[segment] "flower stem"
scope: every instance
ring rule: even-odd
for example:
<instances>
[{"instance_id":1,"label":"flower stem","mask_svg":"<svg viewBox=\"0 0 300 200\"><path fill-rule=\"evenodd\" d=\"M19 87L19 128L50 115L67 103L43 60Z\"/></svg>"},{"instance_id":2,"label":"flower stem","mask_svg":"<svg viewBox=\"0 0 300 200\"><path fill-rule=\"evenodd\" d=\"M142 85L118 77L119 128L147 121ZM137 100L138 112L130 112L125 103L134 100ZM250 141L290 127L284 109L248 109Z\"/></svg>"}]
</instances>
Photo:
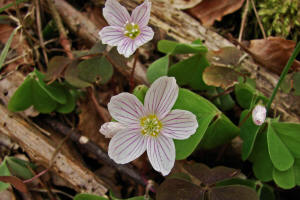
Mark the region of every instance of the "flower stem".
<instances>
[{"instance_id":1,"label":"flower stem","mask_svg":"<svg viewBox=\"0 0 300 200\"><path fill-rule=\"evenodd\" d=\"M272 102L274 99L282 82L287 74L293 63L298 54L299 54L300 50L300 42L299 42L294 50L292 55L289 59L285 67L282 72L278 82L276 86L273 91L272 95L267 105L267 112L269 112Z\"/></svg>"}]
</instances>

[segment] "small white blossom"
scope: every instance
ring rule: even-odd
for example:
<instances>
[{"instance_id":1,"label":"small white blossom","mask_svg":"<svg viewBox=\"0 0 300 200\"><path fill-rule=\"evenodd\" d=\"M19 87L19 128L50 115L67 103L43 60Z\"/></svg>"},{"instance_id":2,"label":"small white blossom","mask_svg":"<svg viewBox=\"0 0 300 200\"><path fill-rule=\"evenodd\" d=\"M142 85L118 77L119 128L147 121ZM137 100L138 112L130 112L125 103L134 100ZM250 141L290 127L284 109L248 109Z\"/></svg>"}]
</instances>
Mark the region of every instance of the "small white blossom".
<instances>
[{"instance_id":1,"label":"small white blossom","mask_svg":"<svg viewBox=\"0 0 300 200\"><path fill-rule=\"evenodd\" d=\"M104 17L107 21L109 25L103 28L99 33L101 39L103 44L107 44L113 46L117 46L118 52L126 57L128 57L134 53L139 46L141 46L149 41L153 38L154 34L153 30L147 25L150 19L151 3L147 0L145 0L143 4L135 8L130 16L126 8L121 5L117 0L107 0L104 7L103 12Z\"/></svg>"},{"instance_id":2,"label":"small white blossom","mask_svg":"<svg viewBox=\"0 0 300 200\"><path fill-rule=\"evenodd\" d=\"M154 169L165 175L169 174L174 165L175 159L175 147L173 139L186 139L196 132L198 123L195 115L189 111L176 109L171 110L178 96L179 88L174 77L161 77L154 82L147 92L144 101L144 105L132 94L124 92L112 97L108 105L108 109L111 115L117 122L110 122L103 124L100 130L103 134L112 136L109 146L108 151L109 156L117 163L122 164L128 163L142 155L146 150L150 162Z\"/></svg>"},{"instance_id":3,"label":"small white blossom","mask_svg":"<svg viewBox=\"0 0 300 200\"><path fill-rule=\"evenodd\" d=\"M256 105L252 112L252 117L254 124L258 125L259 126L263 124L266 118L267 111L265 107L261 105Z\"/></svg>"}]
</instances>

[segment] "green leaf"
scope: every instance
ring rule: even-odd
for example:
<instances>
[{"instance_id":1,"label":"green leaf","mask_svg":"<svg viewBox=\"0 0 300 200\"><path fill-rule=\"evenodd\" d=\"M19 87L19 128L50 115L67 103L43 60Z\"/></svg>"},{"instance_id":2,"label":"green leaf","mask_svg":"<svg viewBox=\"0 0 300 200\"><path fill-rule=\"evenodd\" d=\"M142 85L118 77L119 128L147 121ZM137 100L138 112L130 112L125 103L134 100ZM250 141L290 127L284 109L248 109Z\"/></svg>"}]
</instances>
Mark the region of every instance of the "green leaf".
<instances>
[{"instance_id":1,"label":"green leaf","mask_svg":"<svg viewBox=\"0 0 300 200\"><path fill-rule=\"evenodd\" d=\"M157 60L150 65L147 71L147 78L150 83L152 83L158 78L162 76L166 76L168 72L169 60L169 55L167 55Z\"/></svg>"},{"instance_id":2,"label":"green leaf","mask_svg":"<svg viewBox=\"0 0 300 200\"><path fill-rule=\"evenodd\" d=\"M198 123L198 128L195 134L194 134L189 138L185 140L174 140L175 145L176 149L176 159L179 160L184 159L190 155L195 149L200 142L209 124L212 120L216 114L220 112L214 105L204 98L188 90L180 88L178 97L176 102L172 109L178 109L187 110L191 112L196 115Z\"/></svg>"},{"instance_id":3,"label":"green leaf","mask_svg":"<svg viewBox=\"0 0 300 200\"><path fill-rule=\"evenodd\" d=\"M243 123L240 129L240 137L241 137L243 141L242 152L242 159L245 160L248 158L252 151L255 141L257 135L259 131L261 126L258 126L253 123L252 116L250 115L247 120ZM247 113L251 112L248 109Z\"/></svg>"},{"instance_id":4,"label":"green leaf","mask_svg":"<svg viewBox=\"0 0 300 200\"><path fill-rule=\"evenodd\" d=\"M280 187L284 189L290 189L296 186L295 176L293 167L291 167L291 168L285 171L280 171L275 168L273 168L273 178L276 184Z\"/></svg>"},{"instance_id":5,"label":"green leaf","mask_svg":"<svg viewBox=\"0 0 300 200\"><path fill-rule=\"evenodd\" d=\"M295 179L296 185L300 186L300 159L295 159L294 168Z\"/></svg>"},{"instance_id":6,"label":"green leaf","mask_svg":"<svg viewBox=\"0 0 300 200\"><path fill-rule=\"evenodd\" d=\"M61 104L65 104L67 102L67 98L66 97L64 88L58 83L56 82L51 83L53 84L48 85L43 81L45 77L45 75L41 73L37 70L35 68L34 72L38 79L37 78L37 82L42 89L54 100Z\"/></svg>"},{"instance_id":7,"label":"green leaf","mask_svg":"<svg viewBox=\"0 0 300 200\"><path fill-rule=\"evenodd\" d=\"M211 149L228 142L232 139L238 135L239 131L240 131L238 127L231 122L224 114L220 114L216 120L209 126L201 142L200 146L205 149Z\"/></svg>"},{"instance_id":8,"label":"green leaf","mask_svg":"<svg viewBox=\"0 0 300 200\"><path fill-rule=\"evenodd\" d=\"M67 57L61 56L55 56L53 57L52 57L48 64L47 69L47 73L46 71L45 77L43 80L47 81L51 81L54 80L59 77L62 76L63 72L66 68L72 61L72 60Z\"/></svg>"},{"instance_id":9,"label":"green leaf","mask_svg":"<svg viewBox=\"0 0 300 200\"><path fill-rule=\"evenodd\" d=\"M222 181L221 181L217 183L216 184L217 187L221 186L234 185L243 185L249 187L253 189L256 189L256 185L255 181L246 179L234 178L230 179L229 179Z\"/></svg>"},{"instance_id":10,"label":"green leaf","mask_svg":"<svg viewBox=\"0 0 300 200\"><path fill-rule=\"evenodd\" d=\"M262 181L268 181L272 180L272 174L273 164L272 164L268 150L267 141L267 130L263 132L258 134L253 149L252 153L249 158L253 163L253 166L252 166L255 177Z\"/></svg>"},{"instance_id":11,"label":"green leaf","mask_svg":"<svg viewBox=\"0 0 300 200\"><path fill-rule=\"evenodd\" d=\"M235 102L232 98L230 94L225 94L227 95L223 95L217 98L218 101L219 99L219 104L216 105L223 111L227 111L230 110L235 106ZM216 88L216 89L218 92L219 95L221 93L224 92L224 90L220 88Z\"/></svg>"},{"instance_id":12,"label":"green leaf","mask_svg":"<svg viewBox=\"0 0 300 200\"><path fill-rule=\"evenodd\" d=\"M263 184L258 190L257 192L260 198L260 200L274 200L276 199L273 188L272 188L269 186L265 184Z\"/></svg>"},{"instance_id":13,"label":"green leaf","mask_svg":"<svg viewBox=\"0 0 300 200\"><path fill-rule=\"evenodd\" d=\"M144 103L144 99L146 94L148 90L148 87L144 85L138 85L138 87L137 85L133 91L133 94L143 103Z\"/></svg>"},{"instance_id":14,"label":"green leaf","mask_svg":"<svg viewBox=\"0 0 300 200\"><path fill-rule=\"evenodd\" d=\"M200 44L200 40L198 40L191 44L188 44L178 43L174 41L164 40L160 40L158 43L158 49L160 52L173 55L178 54L201 53L205 53L207 52L207 48L201 43Z\"/></svg>"},{"instance_id":15,"label":"green leaf","mask_svg":"<svg viewBox=\"0 0 300 200\"><path fill-rule=\"evenodd\" d=\"M214 187L208 192L208 196L210 200L254 200L259 200L256 191L248 187L241 185L229 185L231 186Z\"/></svg>"},{"instance_id":16,"label":"green leaf","mask_svg":"<svg viewBox=\"0 0 300 200\"><path fill-rule=\"evenodd\" d=\"M32 86L35 81L30 74L25 79L21 86L18 88L10 99L7 106L10 111L15 112L22 111L28 108L32 105Z\"/></svg>"},{"instance_id":17,"label":"green leaf","mask_svg":"<svg viewBox=\"0 0 300 200\"><path fill-rule=\"evenodd\" d=\"M32 83L32 94L31 92L32 98L32 103L35 109L41 113L50 113L55 110L55 109L57 106L57 102L52 99L40 86L37 81L34 80Z\"/></svg>"},{"instance_id":18,"label":"green leaf","mask_svg":"<svg viewBox=\"0 0 300 200\"><path fill-rule=\"evenodd\" d=\"M74 198L74 200L109 200L106 198L102 197L91 194L77 194Z\"/></svg>"},{"instance_id":19,"label":"green leaf","mask_svg":"<svg viewBox=\"0 0 300 200\"><path fill-rule=\"evenodd\" d=\"M300 143L300 124L294 123L287 123L272 121L272 124L271 124L274 130L278 135L282 141L290 151L293 155L296 158L300 158L300 149L299 151Z\"/></svg>"},{"instance_id":20,"label":"green leaf","mask_svg":"<svg viewBox=\"0 0 300 200\"><path fill-rule=\"evenodd\" d=\"M80 88L92 87L92 84L79 78L79 75L80 73L77 66L78 65L78 61L74 60L68 67L65 72L65 74L64 76L66 81L71 85L75 87Z\"/></svg>"},{"instance_id":21,"label":"green leaf","mask_svg":"<svg viewBox=\"0 0 300 200\"><path fill-rule=\"evenodd\" d=\"M177 82L180 86L187 85L191 86L194 89L201 90L209 88L204 82L202 78L203 72L205 68L209 66L209 64L207 60L204 55L199 54L179 62L171 66L168 73L169 76L173 76L176 78Z\"/></svg>"},{"instance_id":22,"label":"green leaf","mask_svg":"<svg viewBox=\"0 0 300 200\"><path fill-rule=\"evenodd\" d=\"M7 9L15 5L14 3L9 3L0 8L0 13L1 13ZM17 5L23 2L28 1L26 0L16 0L16 3Z\"/></svg>"},{"instance_id":23,"label":"green leaf","mask_svg":"<svg viewBox=\"0 0 300 200\"><path fill-rule=\"evenodd\" d=\"M113 68L111 64L106 58L101 56L97 56L83 61L79 63L77 67L78 69L78 78L84 81L91 83L97 82L99 84L104 84L108 82L111 78L113 74Z\"/></svg>"},{"instance_id":24,"label":"green leaf","mask_svg":"<svg viewBox=\"0 0 300 200\"><path fill-rule=\"evenodd\" d=\"M2 69L4 62L6 58L11 44L14 36L16 33L18 29L19 28L15 28L12 32L5 45L2 51L1 50L0 59L0 70Z\"/></svg>"},{"instance_id":25,"label":"green leaf","mask_svg":"<svg viewBox=\"0 0 300 200\"><path fill-rule=\"evenodd\" d=\"M257 93L256 92L255 88L252 87L248 84L242 83L238 83L240 84L235 85L235 94L237 101L242 108L249 109L255 93Z\"/></svg>"},{"instance_id":26,"label":"green leaf","mask_svg":"<svg viewBox=\"0 0 300 200\"><path fill-rule=\"evenodd\" d=\"M5 158L0 165L0 176L9 176L11 175L8 168L7 167ZM0 181L0 192L1 192L7 189L10 185L11 184L5 183Z\"/></svg>"},{"instance_id":27,"label":"green leaf","mask_svg":"<svg viewBox=\"0 0 300 200\"><path fill-rule=\"evenodd\" d=\"M89 53L92 54L99 54L104 52L106 48L106 45L102 44L102 42L101 41L97 42L90 50Z\"/></svg>"},{"instance_id":28,"label":"green leaf","mask_svg":"<svg viewBox=\"0 0 300 200\"><path fill-rule=\"evenodd\" d=\"M65 88L65 92L67 99L67 100L65 104L59 104L56 109L56 111L60 113L65 114L72 112L75 108L76 104L76 98L74 93L71 89L71 91L69 91L66 89Z\"/></svg>"},{"instance_id":29,"label":"green leaf","mask_svg":"<svg viewBox=\"0 0 300 200\"><path fill-rule=\"evenodd\" d=\"M6 157L6 160L7 166L12 175L22 179L29 179L33 177L34 175L30 169L28 169L28 165L29 166L32 168L34 168L34 165L33 165L27 161L22 160L15 157Z\"/></svg>"},{"instance_id":30,"label":"green leaf","mask_svg":"<svg viewBox=\"0 0 300 200\"><path fill-rule=\"evenodd\" d=\"M291 168L294 162L294 157L282 141L274 130L271 123L268 126L267 134L268 146L270 157L274 167L281 171L283 171L287 170Z\"/></svg>"}]
</instances>

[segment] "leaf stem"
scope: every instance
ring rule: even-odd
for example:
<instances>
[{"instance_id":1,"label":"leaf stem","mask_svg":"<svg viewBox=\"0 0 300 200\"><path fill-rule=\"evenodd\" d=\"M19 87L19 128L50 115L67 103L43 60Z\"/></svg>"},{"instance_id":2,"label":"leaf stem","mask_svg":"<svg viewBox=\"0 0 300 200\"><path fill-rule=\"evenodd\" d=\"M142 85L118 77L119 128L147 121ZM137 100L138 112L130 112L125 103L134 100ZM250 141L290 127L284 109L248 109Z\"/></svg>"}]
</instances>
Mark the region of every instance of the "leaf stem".
<instances>
[{"instance_id":1,"label":"leaf stem","mask_svg":"<svg viewBox=\"0 0 300 200\"><path fill-rule=\"evenodd\" d=\"M299 41L296 47L293 52L292 56L289 59L286 65L281 74L278 82L276 86L273 91L272 95L267 105L267 111L268 113L271 107L272 102L274 99L278 91L279 87L287 74L293 63L300 51L300 43Z\"/></svg>"}]
</instances>

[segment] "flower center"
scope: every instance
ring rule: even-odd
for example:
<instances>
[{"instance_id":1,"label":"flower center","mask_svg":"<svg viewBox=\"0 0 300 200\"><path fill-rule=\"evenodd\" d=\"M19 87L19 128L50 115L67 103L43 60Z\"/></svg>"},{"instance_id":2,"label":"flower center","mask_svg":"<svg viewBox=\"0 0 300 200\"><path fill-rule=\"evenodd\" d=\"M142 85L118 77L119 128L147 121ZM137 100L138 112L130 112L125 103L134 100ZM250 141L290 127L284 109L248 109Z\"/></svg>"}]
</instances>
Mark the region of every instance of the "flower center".
<instances>
[{"instance_id":1,"label":"flower center","mask_svg":"<svg viewBox=\"0 0 300 200\"><path fill-rule=\"evenodd\" d=\"M159 134L162 127L162 124L158 119L156 115L149 115L144 117L140 119L141 128L142 126L141 132L143 135L152 136L156 137Z\"/></svg>"},{"instance_id":2,"label":"flower center","mask_svg":"<svg viewBox=\"0 0 300 200\"><path fill-rule=\"evenodd\" d=\"M125 26L124 34L127 38L128 37L132 39L134 39L140 34L140 30L138 25L132 22L131 23L127 23Z\"/></svg>"}]
</instances>

